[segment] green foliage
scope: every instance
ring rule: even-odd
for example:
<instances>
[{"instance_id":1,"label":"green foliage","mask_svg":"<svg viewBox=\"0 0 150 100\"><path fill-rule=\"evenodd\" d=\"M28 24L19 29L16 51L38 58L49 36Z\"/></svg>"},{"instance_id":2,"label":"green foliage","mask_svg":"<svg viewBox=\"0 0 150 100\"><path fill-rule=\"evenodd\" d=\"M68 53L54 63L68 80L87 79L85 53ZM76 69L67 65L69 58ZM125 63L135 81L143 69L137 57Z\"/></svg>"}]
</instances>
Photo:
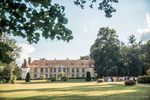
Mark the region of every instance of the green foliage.
<instances>
[{"instance_id":1,"label":"green foliage","mask_svg":"<svg viewBox=\"0 0 150 100\"><path fill-rule=\"evenodd\" d=\"M150 69L149 69L146 71L147 75L150 75Z\"/></svg>"},{"instance_id":2,"label":"green foliage","mask_svg":"<svg viewBox=\"0 0 150 100\"><path fill-rule=\"evenodd\" d=\"M88 0L90 1L86 0L74 0L75 5L80 6L83 10L86 5L87 2L89 5L90 8L94 8L94 5L97 1L99 3L97 8L100 10L103 10L105 12L105 16L109 18L110 17L112 17L112 13L117 11L116 10L116 9L113 8L112 4L114 3L118 3L118 0L100 0L102 1L98 0L100 1L94 0ZM88 3L89 1L91 3Z\"/></svg>"},{"instance_id":3,"label":"green foliage","mask_svg":"<svg viewBox=\"0 0 150 100\"><path fill-rule=\"evenodd\" d=\"M100 83L105 82L101 79L97 79L97 83Z\"/></svg>"},{"instance_id":4,"label":"green foliage","mask_svg":"<svg viewBox=\"0 0 150 100\"><path fill-rule=\"evenodd\" d=\"M65 73L64 72L60 72L59 74L58 72L58 76L62 81L65 76Z\"/></svg>"},{"instance_id":5,"label":"green foliage","mask_svg":"<svg viewBox=\"0 0 150 100\"><path fill-rule=\"evenodd\" d=\"M141 42L138 42L137 44L136 39L134 35L130 35L129 38L129 49L127 54L127 58L128 62L127 65L129 69L128 68L129 74L129 76L138 76L142 74L142 69L141 65L142 67L142 62L140 56L141 58Z\"/></svg>"},{"instance_id":6,"label":"green foliage","mask_svg":"<svg viewBox=\"0 0 150 100\"><path fill-rule=\"evenodd\" d=\"M131 86L136 84L137 83L133 80L127 80L123 83L127 86Z\"/></svg>"},{"instance_id":7,"label":"green foliage","mask_svg":"<svg viewBox=\"0 0 150 100\"><path fill-rule=\"evenodd\" d=\"M140 83L150 83L150 76L148 75L143 75L145 76L140 76L137 78L137 82Z\"/></svg>"},{"instance_id":8,"label":"green foliage","mask_svg":"<svg viewBox=\"0 0 150 100\"><path fill-rule=\"evenodd\" d=\"M54 81L56 81L56 77L52 77L50 80L53 82Z\"/></svg>"},{"instance_id":9,"label":"green foliage","mask_svg":"<svg viewBox=\"0 0 150 100\"><path fill-rule=\"evenodd\" d=\"M18 78L14 75L12 75L10 79L10 82L13 84L15 84L16 78Z\"/></svg>"},{"instance_id":10,"label":"green foliage","mask_svg":"<svg viewBox=\"0 0 150 100\"><path fill-rule=\"evenodd\" d=\"M13 61L12 63L8 64L6 64L2 65L4 66L3 70L0 72L1 76L1 80L4 80L6 83L11 82L11 78L13 74L13 71L16 65Z\"/></svg>"},{"instance_id":11,"label":"green foliage","mask_svg":"<svg viewBox=\"0 0 150 100\"><path fill-rule=\"evenodd\" d=\"M13 75L15 75L17 79L21 79L21 75L22 71L21 68L20 68L17 66L16 66L13 71Z\"/></svg>"},{"instance_id":12,"label":"green foliage","mask_svg":"<svg viewBox=\"0 0 150 100\"><path fill-rule=\"evenodd\" d=\"M19 55L20 49L17 45L15 40L11 39L11 38L6 36L3 34L4 35L0 35L0 56L1 54L0 58L0 62L8 64L11 63L11 62L16 60L17 57L18 59Z\"/></svg>"},{"instance_id":13,"label":"green foliage","mask_svg":"<svg viewBox=\"0 0 150 100\"><path fill-rule=\"evenodd\" d=\"M44 74L42 74L41 76L40 74L40 79L43 80L46 78Z\"/></svg>"},{"instance_id":14,"label":"green foliage","mask_svg":"<svg viewBox=\"0 0 150 100\"><path fill-rule=\"evenodd\" d=\"M30 82L30 73L28 72L25 79L25 82Z\"/></svg>"},{"instance_id":15,"label":"green foliage","mask_svg":"<svg viewBox=\"0 0 150 100\"><path fill-rule=\"evenodd\" d=\"M69 79L67 77L63 77L62 79L63 81L67 81Z\"/></svg>"},{"instance_id":16,"label":"green foliage","mask_svg":"<svg viewBox=\"0 0 150 100\"><path fill-rule=\"evenodd\" d=\"M64 14L65 7L58 4L54 3L53 4L51 0L30 0L32 1L24 0L9 0L5 1L1 1L0 4L0 19L1 17L0 24L0 33L10 34L16 36L20 36L24 38L26 38L29 43L37 43L38 40L39 42L40 36L41 36L45 38L46 39L56 39L60 40L68 41L73 38L71 30L70 30L65 26L68 22L67 18L65 16L65 12Z\"/></svg>"},{"instance_id":17,"label":"green foliage","mask_svg":"<svg viewBox=\"0 0 150 100\"><path fill-rule=\"evenodd\" d=\"M104 27L100 28L100 29L94 44L91 46L90 53L91 51L90 55L93 60L94 58L95 63L95 67L98 77L114 75L117 75L118 73L118 64L120 55L119 52L120 54L119 47L119 42L117 34L116 36L116 31L113 29L108 28L110 27Z\"/></svg>"},{"instance_id":18,"label":"green foliage","mask_svg":"<svg viewBox=\"0 0 150 100\"><path fill-rule=\"evenodd\" d=\"M91 81L92 77L91 79L91 74L88 70L86 73L86 79L84 80L89 81Z\"/></svg>"}]
</instances>

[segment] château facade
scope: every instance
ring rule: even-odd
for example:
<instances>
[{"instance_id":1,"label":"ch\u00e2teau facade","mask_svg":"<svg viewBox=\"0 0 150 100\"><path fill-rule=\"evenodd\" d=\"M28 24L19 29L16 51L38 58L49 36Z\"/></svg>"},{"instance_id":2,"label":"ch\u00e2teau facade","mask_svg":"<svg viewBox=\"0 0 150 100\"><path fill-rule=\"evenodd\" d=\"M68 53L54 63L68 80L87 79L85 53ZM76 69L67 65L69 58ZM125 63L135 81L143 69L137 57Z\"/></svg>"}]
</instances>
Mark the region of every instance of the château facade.
<instances>
[{"instance_id":1,"label":"ch\u00e2teau facade","mask_svg":"<svg viewBox=\"0 0 150 100\"><path fill-rule=\"evenodd\" d=\"M22 78L25 79L27 73L29 72L30 74L31 79L39 79L41 75L45 75L46 78L57 77L60 72L64 72L65 76L69 78L82 78L86 77L86 73L88 70L91 74L91 77L94 77L94 63L91 59L85 60L68 60L70 59L62 60L51 60L42 59L38 60L34 60L32 63L31 60L28 60L28 63L25 59L24 62L24 64L23 62L21 69L22 67Z\"/></svg>"}]
</instances>

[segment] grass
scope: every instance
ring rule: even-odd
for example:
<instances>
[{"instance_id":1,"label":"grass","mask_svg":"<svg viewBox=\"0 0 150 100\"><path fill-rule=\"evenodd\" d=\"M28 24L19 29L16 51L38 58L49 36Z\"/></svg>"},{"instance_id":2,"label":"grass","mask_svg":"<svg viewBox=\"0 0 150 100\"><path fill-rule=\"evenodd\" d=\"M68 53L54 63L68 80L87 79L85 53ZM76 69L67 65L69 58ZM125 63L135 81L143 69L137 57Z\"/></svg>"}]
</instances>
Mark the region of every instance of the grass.
<instances>
[{"instance_id":1,"label":"grass","mask_svg":"<svg viewBox=\"0 0 150 100\"><path fill-rule=\"evenodd\" d=\"M68 82L49 82L42 80L35 80L29 83L25 83L22 81L17 81L17 83L13 85L11 84L0 84L0 99L5 100L10 100L8 99L15 100L150 100L148 92L150 90L150 86L148 85L142 85L138 84L134 86L124 86L124 84L122 83L105 83L87 82L83 82L81 79L82 82L72 80Z\"/></svg>"}]
</instances>

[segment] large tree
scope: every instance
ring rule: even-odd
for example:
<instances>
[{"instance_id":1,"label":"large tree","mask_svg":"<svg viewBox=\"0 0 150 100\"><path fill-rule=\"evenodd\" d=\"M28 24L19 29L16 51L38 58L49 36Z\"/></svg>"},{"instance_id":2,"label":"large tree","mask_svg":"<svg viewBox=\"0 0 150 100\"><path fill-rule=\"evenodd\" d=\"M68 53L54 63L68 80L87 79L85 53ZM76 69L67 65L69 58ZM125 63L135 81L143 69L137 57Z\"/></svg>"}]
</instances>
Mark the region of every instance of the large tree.
<instances>
[{"instance_id":1,"label":"large tree","mask_svg":"<svg viewBox=\"0 0 150 100\"><path fill-rule=\"evenodd\" d=\"M94 58L95 62L95 68L98 75L98 77L114 75L118 75L118 64L119 60L118 58L120 54L119 50L119 46L120 42L119 42L117 34L116 36L116 31L113 29L111 29L107 27L104 27L100 28L100 29L94 44L91 47L91 51L90 49L91 54L90 54L93 60Z\"/></svg>"},{"instance_id":2,"label":"large tree","mask_svg":"<svg viewBox=\"0 0 150 100\"><path fill-rule=\"evenodd\" d=\"M129 38L129 45L128 43L129 47L129 50L127 55L128 61L128 66L127 64L128 68L128 72L129 76L138 76L142 74L142 68L141 53L141 42L136 42L136 39L134 35L130 35Z\"/></svg>"}]
</instances>

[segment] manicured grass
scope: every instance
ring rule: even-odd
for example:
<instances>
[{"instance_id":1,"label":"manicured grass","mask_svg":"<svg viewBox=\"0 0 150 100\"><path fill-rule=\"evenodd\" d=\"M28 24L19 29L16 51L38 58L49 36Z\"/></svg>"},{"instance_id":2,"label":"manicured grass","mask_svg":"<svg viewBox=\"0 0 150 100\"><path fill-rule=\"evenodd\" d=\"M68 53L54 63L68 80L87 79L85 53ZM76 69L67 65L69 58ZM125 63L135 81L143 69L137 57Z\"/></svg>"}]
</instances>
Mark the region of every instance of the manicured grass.
<instances>
[{"instance_id":1,"label":"manicured grass","mask_svg":"<svg viewBox=\"0 0 150 100\"><path fill-rule=\"evenodd\" d=\"M122 83L106 83L86 82L73 81L65 82L54 82L54 83L41 80L35 80L30 83L24 83L24 81L19 81L15 84L0 84L0 100L10 100L8 99L15 100L150 100L150 98L148 98L150 95L148 91L150 90L150 85L144 85L138 84L134 86L126 86Z\"/></svg>"}]
</instances>

